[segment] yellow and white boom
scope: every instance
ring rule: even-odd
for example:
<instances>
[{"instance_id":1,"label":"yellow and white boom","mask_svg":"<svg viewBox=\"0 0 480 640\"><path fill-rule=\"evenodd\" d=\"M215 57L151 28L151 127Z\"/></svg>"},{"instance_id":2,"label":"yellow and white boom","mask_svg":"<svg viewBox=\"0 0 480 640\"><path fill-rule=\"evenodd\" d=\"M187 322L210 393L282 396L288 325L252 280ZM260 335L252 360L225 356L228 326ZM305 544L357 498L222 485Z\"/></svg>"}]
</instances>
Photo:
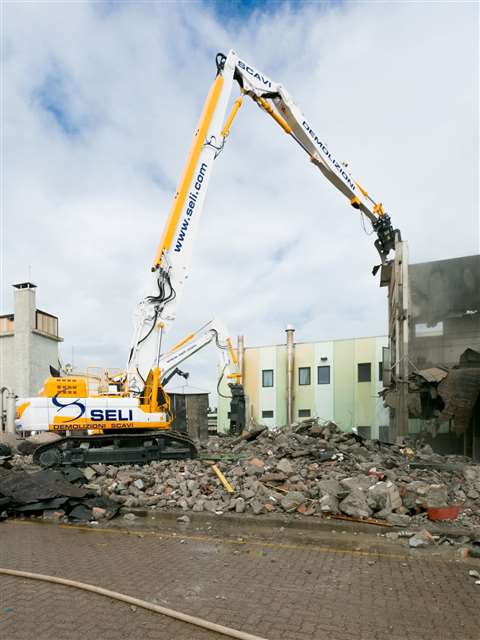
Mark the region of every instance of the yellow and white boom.
<instances>
[{"instance_id":1,"label":"yellow and white boom","mask_svg":"<svg viewBox=\"0 0 480 640\"><path fill-rule=\"evenodd\" d=\"M185 338L169 350L162 354L159 361L159 368L161 372L162 380L164 379L182 363L209 344L213 342L218 350L220 365L227 378L235 382L239 382L240 378L237 355L227 331L224 326L218 319L214 319L206 324L198 330Z\"/></svg>"},{"instance_id":2,"label":"yellow and white boom","mask_svg":"<svg viewBox=\"0 0 480 640\"><path fill-rule=\"evenodd\" d=\"M225 143L232 123L242 103L244 96L248 96L264 111L300 146L328 180L348 198L350 204L368 217L377 236L375 243L383 264L394 245L394 232L388 215L384 212L382 204L374 200L369 194L351 175L326 144L316 129L304 115L281 84L272 80L231 50L228 55L217 54L217 74L206 100L156 254L153 261L148 294L140 302L137 309L134 333L127 366L127 380L130 393L137 394L142 392L149 372L158 368L164 377L162 347L165 333L175 318L178 303L189 273L193 247L214 162ZM240 86L241 92L227 119L226 112L235 79Z\"/></svg>"}]
</instances>

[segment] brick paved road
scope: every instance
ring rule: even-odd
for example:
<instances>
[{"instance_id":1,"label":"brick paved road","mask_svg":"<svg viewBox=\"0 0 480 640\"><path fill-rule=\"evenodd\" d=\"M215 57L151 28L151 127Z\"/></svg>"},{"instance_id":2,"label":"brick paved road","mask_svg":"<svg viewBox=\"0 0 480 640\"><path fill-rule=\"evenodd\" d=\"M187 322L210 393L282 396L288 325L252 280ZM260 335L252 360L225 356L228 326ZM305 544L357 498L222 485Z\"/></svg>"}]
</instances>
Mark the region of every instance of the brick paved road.
<instances>
[{"instance_id":1,"label":"brick paved road","mask_svg":"<svg viewBox=\"0 0 480 640\"><path fill-rule=\"evenodd\" d=\"M395 546L383 553L365 552L300 543L266 544L259 540L218 539L193 533L105 531L8 521L0 524L0 566L56 575L99 585L275 640L478 640L480 636L480 589L467 574L475 564L434 557L424 552L411 553ZM5 640L151 640L216 640L224 637L171 619L98 596L65 587L0 576L0 639Z\"/></svg>"}]
</instances>

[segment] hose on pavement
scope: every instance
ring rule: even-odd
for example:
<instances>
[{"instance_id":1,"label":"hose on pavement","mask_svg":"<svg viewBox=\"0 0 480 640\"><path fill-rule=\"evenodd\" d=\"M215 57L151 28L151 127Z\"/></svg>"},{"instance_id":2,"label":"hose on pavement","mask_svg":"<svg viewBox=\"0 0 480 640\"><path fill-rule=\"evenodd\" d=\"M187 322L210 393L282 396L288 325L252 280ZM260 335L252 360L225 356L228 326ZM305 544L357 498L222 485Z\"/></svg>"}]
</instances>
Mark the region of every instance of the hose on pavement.
<instances>
[{"instance_id":1,"label":"hose on pavement","mask_svg":"<svg viewBox=\"0 0 480 640\"><path fill-rule=\"evenodd\" d=\"M155 612L196 626L211 631L239 640L267 640L264 638L218 624L187 614L117 592L97 586L64 578L4 568L0 568L0 574L46 582L72 587L104 596Z\"/></svg>"}]
</instances>

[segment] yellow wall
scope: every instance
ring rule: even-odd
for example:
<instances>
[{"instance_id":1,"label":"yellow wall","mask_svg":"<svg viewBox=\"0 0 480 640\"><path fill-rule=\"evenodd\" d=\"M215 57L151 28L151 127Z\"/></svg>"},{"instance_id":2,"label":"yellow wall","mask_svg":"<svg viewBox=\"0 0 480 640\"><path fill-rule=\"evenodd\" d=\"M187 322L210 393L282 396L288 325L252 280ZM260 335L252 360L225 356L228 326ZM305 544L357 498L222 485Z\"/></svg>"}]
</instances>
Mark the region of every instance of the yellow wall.
<instances>
[{"instance_id":1,"label":"yellow wall","mask_svg":"<svg viewBox=\"0 0 480 640\"><path fill-rule=\"evenodd\" d=\"M293 384L294 393L293 404L294 408L293 421L299 420L298 409L312 409L315 404L314 392L316 381L316 375L314 357L314 343L308 343L306 344L299 344L295 345ZM311 378L310 385L299 385L299 367L310 367L310 374Z\"/></svg>"},{"instance_id":2,"label":"yellow wall","mask_svg":"<svg viewBox=\"0 0 480 640\"><path fill-rule=\"evenodd\" d=\"M278 392L278 390L286 389L287 377L287 367L286 346L276 346L276 356L277 360L276 375L277 392L276 397L276 416L278 424L282 425L286 424L287 408L286 393Z\"/></svg>"},{"instance_id":3,"label":"yellow wall","mask_svg":"<svg viewBox=\"0 0 480 640\"><path fill-rule=\"evenodd\" d=\"M259 422L259 390L262 384L261 375L261 371L259 372L259 349L246 349L244 359L244 380L243 382L247 397L248 406L247 413L247 420L251 418Z\"/></svg>"},{"instance_id":4,"label":"yellow wall","mask_svg":"<svg viewBox=\"0 0 480 640\"><path fill-rule=\"evenodd\" d=\"M336 423L344 429L349 431L355 424L355 378L353 369L353 365L355 356L355 346L353 340L334 341L334 376L335 381L334 394L334 414Z\"/></svg>"},{"instance_id":5,"label":"yellow wall","mask_svg":"<svg viewBox=\"0 0 480 640\"><path fill-rule=\"evenodd\" d=\"M365 426L372 425L374 417L373 414L373 404L375 393L375 377L377 374L375 356L375 339L369 338L357 339L354 341L355 355L354 367L355 385L355 426ZM371 382L358 382L358 363L371 363Z\"/></svg>"}]
</instances>

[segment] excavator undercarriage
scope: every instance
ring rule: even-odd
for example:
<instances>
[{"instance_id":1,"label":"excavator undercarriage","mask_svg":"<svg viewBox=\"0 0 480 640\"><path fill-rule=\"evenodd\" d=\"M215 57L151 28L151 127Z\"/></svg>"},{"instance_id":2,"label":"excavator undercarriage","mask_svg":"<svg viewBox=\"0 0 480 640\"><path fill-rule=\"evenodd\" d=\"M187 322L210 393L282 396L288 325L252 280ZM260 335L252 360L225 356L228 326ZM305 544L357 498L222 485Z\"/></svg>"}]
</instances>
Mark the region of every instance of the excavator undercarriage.
<instances>
[{"instance_id":1,"label":"excavator undercarriage","mask_svg":"<svg viewBox=\"0 0 480 640\"><path fill-rule=\"evenodd\" d=\"M36 449L33 455L33 462L43 467L74 466L82 466L101 463L118 465L125 464L144 464L154 461L169 459L186 459L195 458L198 452L194 442L185 434L173 431L146 430L140 433L110 433L106 435L76 435L64 437L58 440L42 445Z\"/></svg>"}]
</instances>

